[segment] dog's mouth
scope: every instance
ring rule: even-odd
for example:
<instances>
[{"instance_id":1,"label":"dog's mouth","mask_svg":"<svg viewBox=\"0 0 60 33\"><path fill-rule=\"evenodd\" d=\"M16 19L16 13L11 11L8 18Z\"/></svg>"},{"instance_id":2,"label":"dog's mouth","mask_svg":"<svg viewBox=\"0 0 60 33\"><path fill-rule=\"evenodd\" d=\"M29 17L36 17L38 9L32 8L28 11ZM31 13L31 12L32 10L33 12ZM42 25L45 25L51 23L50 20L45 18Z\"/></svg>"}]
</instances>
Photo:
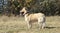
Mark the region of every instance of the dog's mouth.
<instances>
[{"instance_id":1,"label":"dog's mouth","mask_svg":"<svg viewBox=\"0 0 60 33\"><path fill-rule=\"evenodd\" d=\"M20 15L23 16L25 15L24 12L21 12Z\"/></svg>"},{"instance_id":2,"label":"dog's mouth","mask_svg":"<svg viewBox=\"0 0 60 33\"><path fill-rule=\"evenodd\" d=\"M24 14L24 12L21 12L21 14Z\"/></svg>"},{"instance_id":3,"label":"dog's mouth","mask_svg":"<svg viewBox=\"0 0 60 33\"><path fill-rule=\"evenodd\" d=\"M21 15L25 14L23 13L25 12L20 12Z\"/></svg>"}]
</instances>

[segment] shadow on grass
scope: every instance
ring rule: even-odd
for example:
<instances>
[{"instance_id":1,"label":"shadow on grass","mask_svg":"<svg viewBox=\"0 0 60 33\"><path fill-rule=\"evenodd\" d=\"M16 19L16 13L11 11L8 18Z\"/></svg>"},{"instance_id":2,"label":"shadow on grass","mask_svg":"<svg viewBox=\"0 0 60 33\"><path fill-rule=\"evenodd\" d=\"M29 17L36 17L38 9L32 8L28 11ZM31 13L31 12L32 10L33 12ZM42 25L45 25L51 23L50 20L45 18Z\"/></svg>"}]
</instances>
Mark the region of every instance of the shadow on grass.
<instances>
[{"instance_id":1,"label":"shadow on grass","mask_svg":"<svg viewBox=\"0 0 60 33\"><path fill-rule=\"evenodd\" d=\"M48 29L60 28L60 27L44 27Z\"/></svg>"}]
</instances>

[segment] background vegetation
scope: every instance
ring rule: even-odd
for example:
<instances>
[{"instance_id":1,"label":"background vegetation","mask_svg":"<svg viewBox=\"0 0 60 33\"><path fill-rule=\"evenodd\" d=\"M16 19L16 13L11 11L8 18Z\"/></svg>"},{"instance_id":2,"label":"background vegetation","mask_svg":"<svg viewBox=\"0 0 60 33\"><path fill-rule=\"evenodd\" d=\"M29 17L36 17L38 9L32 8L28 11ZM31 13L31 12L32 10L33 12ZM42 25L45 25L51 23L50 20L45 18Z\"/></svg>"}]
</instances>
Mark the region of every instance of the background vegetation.
<instances>
[{"instance_id":1,"label":"background vegetation","mask_svg":"<svg viewBox=\"0 0 60 33\"><path fill-rule=\"evenodd\" d=\"M9 16L12 14L16 16L20 14L20 12L19 12L23 7L27 7L29 12L32 13L36 13L41 12L48 16L50 16L54 15L52 16L56 15L60 15L60 0L8 0L7 7L5 8L3 7L5 12L2 12ZM8 12L6 14L6 9Z\"/></svg>"}]
</instances>

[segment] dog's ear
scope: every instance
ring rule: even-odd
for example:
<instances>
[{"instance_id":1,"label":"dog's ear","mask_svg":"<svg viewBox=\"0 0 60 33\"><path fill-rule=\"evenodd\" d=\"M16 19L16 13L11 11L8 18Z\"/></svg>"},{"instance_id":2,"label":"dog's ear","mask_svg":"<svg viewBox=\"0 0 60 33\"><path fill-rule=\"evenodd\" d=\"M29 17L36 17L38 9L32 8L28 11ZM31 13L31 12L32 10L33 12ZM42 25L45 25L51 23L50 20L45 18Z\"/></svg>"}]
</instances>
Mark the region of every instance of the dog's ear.
<instances>
[{"instance_id":1,"label":"dog's ear","mask_svg":"<svg viewBox=\"0 0 60 33\"><path fill-rule=\"evenodd\" d=\"M29 8L25 7L26 10L29 10L27 9Z\"/></svg>"}]
</instances>

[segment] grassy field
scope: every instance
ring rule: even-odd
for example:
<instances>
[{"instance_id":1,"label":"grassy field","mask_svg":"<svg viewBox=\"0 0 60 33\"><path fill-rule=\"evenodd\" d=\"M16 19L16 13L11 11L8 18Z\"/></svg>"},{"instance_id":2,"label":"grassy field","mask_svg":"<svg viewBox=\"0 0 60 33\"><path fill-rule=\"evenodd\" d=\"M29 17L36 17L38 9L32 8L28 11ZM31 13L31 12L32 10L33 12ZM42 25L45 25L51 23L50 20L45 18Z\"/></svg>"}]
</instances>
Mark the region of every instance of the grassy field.
<instances>
[{"instance_id":1,"label":"grassy field","mask_svg":"<svg viewBox=\"0 0 60 33\"><path fill-rule=\"evenodd\" d=\"M25 21L24 23L24 18L22 17L12 17L14 16L10 17L4 16L0 16L0 33L60 33L60 16L54 16L46 17L46 25L45 29L43 29L39 30L38 27L37 23L34 23L32 28L29 30L27 29L27 25Z\"/></svg>"}]
</instances>

